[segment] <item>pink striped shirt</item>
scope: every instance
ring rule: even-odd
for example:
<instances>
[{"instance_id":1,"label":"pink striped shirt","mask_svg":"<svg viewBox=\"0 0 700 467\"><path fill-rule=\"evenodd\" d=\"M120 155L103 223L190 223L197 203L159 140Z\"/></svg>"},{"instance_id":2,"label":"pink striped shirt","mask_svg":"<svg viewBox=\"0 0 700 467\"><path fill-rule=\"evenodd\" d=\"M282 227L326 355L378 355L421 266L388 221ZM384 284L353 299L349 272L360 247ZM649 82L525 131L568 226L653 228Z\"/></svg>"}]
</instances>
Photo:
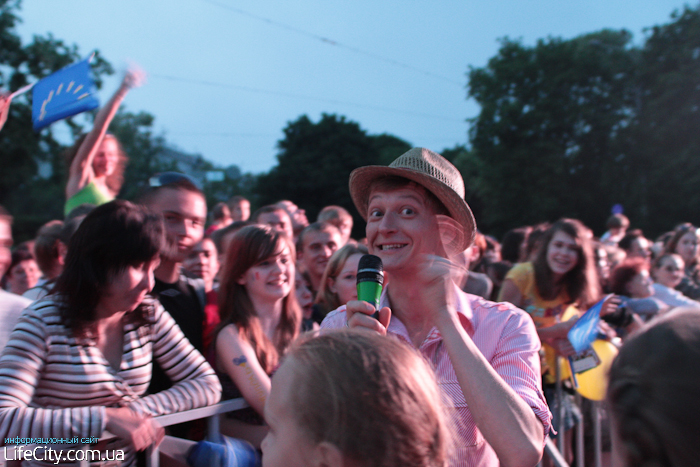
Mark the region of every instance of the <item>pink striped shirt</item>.
<instances>
[{"instance_id":1,"label":"pink striped shirt","mask_svg":"<svg viewBox=\"0 0 700 467\"><path fill-rule=\"evenodd\" d=\"M531 318L523 311L507 303L495 303L463 292L455 285L456 304L462 325L478 348L500 376L532 409L544 426L543 443L551 427L551 414L541 390L540 362L538 353L540 342ZM455 407L455 422L458 438L458 443L455 456L450 465L456 467L499 466L499 461L495 452L486 441L478 428L466 403L454 369L437 328L433 328L419 349L432 365L435 370L438 383L451 404ZM346 323L345 305L328 314L321 325L321 329L331 329L345 327ZM388 329L388 333L411 344L407 330L401 321L392 316ZM390 306L385 289L380 301L380 307Z\"/></svg>"}]
</instances>

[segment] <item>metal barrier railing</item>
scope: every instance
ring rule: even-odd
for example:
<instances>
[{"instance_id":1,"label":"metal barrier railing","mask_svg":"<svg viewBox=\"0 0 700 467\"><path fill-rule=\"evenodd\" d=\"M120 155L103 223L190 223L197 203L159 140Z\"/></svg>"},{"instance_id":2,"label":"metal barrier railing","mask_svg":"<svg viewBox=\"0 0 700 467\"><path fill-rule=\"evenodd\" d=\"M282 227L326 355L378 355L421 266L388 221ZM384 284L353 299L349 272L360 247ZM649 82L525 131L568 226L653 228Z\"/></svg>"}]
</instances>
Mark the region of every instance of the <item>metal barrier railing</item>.
<instances>
[{"instance_id":1,"label":"metal barrier railing","mask_svg":"<svg viewBox=\"0 0 700 467\"><path fill-rule=\"evenodd\" d=\"M597 401L591 401L592 420L593 432L593 441L594 467L602 467L602 449L601 410L601 403ZM550 437L546 439L545 451L556 467L569 467L569 466L562 454L564 451L564 430L560 428L556 446ZM565 409L563 402L564 393L563 384L561 378L562 358L557 356L555 370L556 383L555 390L555 398L558 402L557 405L559 420L562 421L564 417ZM583 416L574 426L576 430L576 440L575 451L576 467L585 467L584 430ZM582 407L582 395L576 394L575 404L580 408Z\"/></svg>"},{"instance_id":2,"label":"metal barrier railing","mask_svg":"<svg viewBox=\"0 0 700 467\"><path fill-rule=\"evenodd\" d=\"M214 440L220 433L219 415L229 412L249 407L248 403L242 398L238 398L220 402L214 405L161 416L153 417L163 427L190 421L207 418L207 439ZM594 450L594 467L602 467L602 450L601 433L600 402L592 401L592 410ZM562 455L564 444L564 433L561 429L556 445L550 437L546 438L545 451L556 467L570 467ZM583 418L575 426L577 430L576 443L576 463L577 467L585 466L584 447ZM563 385L560 377L561 371L561 358L557 358L555 373L557 379L555 396L558 401L559 419L563 420L564 415L563 392ZM147 449L147 467L159 467L159 452L157 447L152 447ZM100 439L108 440L115 436L106 431ZM89 467L89 462L85 460L79 463L80 467ZM581 407L581 396L577 394L576 399L577 406ZM87 445L82 449L89 449Z\"/></svg>"},{"instance_id":3,"label":"metal barrier railing","mask_svg":"<svg viewBox=\"0 0 700 467\"><path fill-rule=\"evenodd\" d=\"M214 405L189 410L166 415L159 416L154 418L161 426L165 427L177 424L200 419L207 418L207 439L214 440L218 437L220 428L219 421L219 415L229 412L249 407L248 403L242 398L237 398L220 402ZM159 450L157 446L152 446L147 449L147 467L159 467ZM112 439L114 435L106 431L100 439ZM90 463L85 459L79 463L79 467L89 467ZM83 449L88 449L88 446L83 446Z\"/></svg>"}]
</instances>

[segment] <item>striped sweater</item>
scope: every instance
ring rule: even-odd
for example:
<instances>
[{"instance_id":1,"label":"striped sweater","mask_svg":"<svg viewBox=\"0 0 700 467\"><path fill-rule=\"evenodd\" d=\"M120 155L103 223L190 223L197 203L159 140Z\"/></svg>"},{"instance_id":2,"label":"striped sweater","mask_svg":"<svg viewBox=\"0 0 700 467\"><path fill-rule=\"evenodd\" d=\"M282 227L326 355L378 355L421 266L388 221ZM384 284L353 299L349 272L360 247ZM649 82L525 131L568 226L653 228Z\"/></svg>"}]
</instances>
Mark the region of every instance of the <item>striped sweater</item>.
<instances>
[{"instance_id":1,"label":"striped sweater","mask_svg":"<svg viewBox=\"0 0 700 467\"><path fill-rule=\"evenodd\" d=\"M105 407L128 407L141 414L161 415L218 403L221 393L220 384L212 368L184 337L182 332L158 301L149 297L144 302L149 308L149 324L140 326L128 323L124 324L123 355L119 372L113 369L97 347L91 342L73 337L72 333L62 322L55 295L34 303L23 312L0 359L0 446L7 437L74 438L100 437L105 428ZM143 397L149 384L153 357L176 384L168 390Z\"/></svg>"}]
</instances>

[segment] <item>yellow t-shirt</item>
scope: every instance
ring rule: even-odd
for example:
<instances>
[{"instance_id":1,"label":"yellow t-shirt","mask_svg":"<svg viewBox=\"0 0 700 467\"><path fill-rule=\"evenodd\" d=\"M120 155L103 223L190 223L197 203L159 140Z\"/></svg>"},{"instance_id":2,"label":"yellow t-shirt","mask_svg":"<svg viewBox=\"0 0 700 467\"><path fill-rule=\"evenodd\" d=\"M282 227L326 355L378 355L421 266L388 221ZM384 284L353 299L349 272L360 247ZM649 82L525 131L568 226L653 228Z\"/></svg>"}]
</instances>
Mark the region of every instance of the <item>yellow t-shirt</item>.
<instances>
[{"instance_id":1,"label":"yellow t-shirt","mask_svg":"<svg viewBox=\"0 0 700 467\"><path fill-rule=\"evenodd\" d=\"M570 304L568 293L564 289L556 298L549 300L543 299L538 293L535 282L534 266L531 262L517 264L506 275L505 280L511 280L521 293L524 301L522 307L533 319L536 328L545 328L567 320L579 314L578 310ZM545 377L546 382L554 382L554 369L556 354L555 350L547 344L543 344L547 365L552 369L550 377ZM569 378L568 364L562 367L562 379ZM503 299L500 295L499 301Z\"/></svg>"}]
</instances>

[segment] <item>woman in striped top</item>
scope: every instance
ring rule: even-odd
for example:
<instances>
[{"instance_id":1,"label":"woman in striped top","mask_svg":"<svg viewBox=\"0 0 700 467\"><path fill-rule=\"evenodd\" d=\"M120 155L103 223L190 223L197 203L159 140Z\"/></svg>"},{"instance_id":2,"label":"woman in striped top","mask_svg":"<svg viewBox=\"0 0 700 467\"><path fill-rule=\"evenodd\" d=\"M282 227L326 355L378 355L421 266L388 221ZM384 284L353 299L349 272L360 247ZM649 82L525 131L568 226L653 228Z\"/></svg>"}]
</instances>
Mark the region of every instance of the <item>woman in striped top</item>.
<instances>
[{"instance_id":1,"label":"woman in striped top","mask_svg":"<svg viewBox=\"0 0 700 467\"><path fill-rule=\"evenodd\" d=\"M153 274L164 239L162 221L141 208L124 201L113 201L97 208L87 216L71 240L64 270L51 295L31 305L20 318L0 359L0 442L10 438L100 438L105 429L119 438L112 446L98 445L102 448L120 446L127 451L124 466L133 462L134 453L162 440L163 429L150 417L215 404L220 398L220 384L211 367L186 339L174 321L157 301L147 296L153 285ZM175 384L171 389L143 397L150 381L153 357L161 365Z\"/></svg>"}]
</instances>

